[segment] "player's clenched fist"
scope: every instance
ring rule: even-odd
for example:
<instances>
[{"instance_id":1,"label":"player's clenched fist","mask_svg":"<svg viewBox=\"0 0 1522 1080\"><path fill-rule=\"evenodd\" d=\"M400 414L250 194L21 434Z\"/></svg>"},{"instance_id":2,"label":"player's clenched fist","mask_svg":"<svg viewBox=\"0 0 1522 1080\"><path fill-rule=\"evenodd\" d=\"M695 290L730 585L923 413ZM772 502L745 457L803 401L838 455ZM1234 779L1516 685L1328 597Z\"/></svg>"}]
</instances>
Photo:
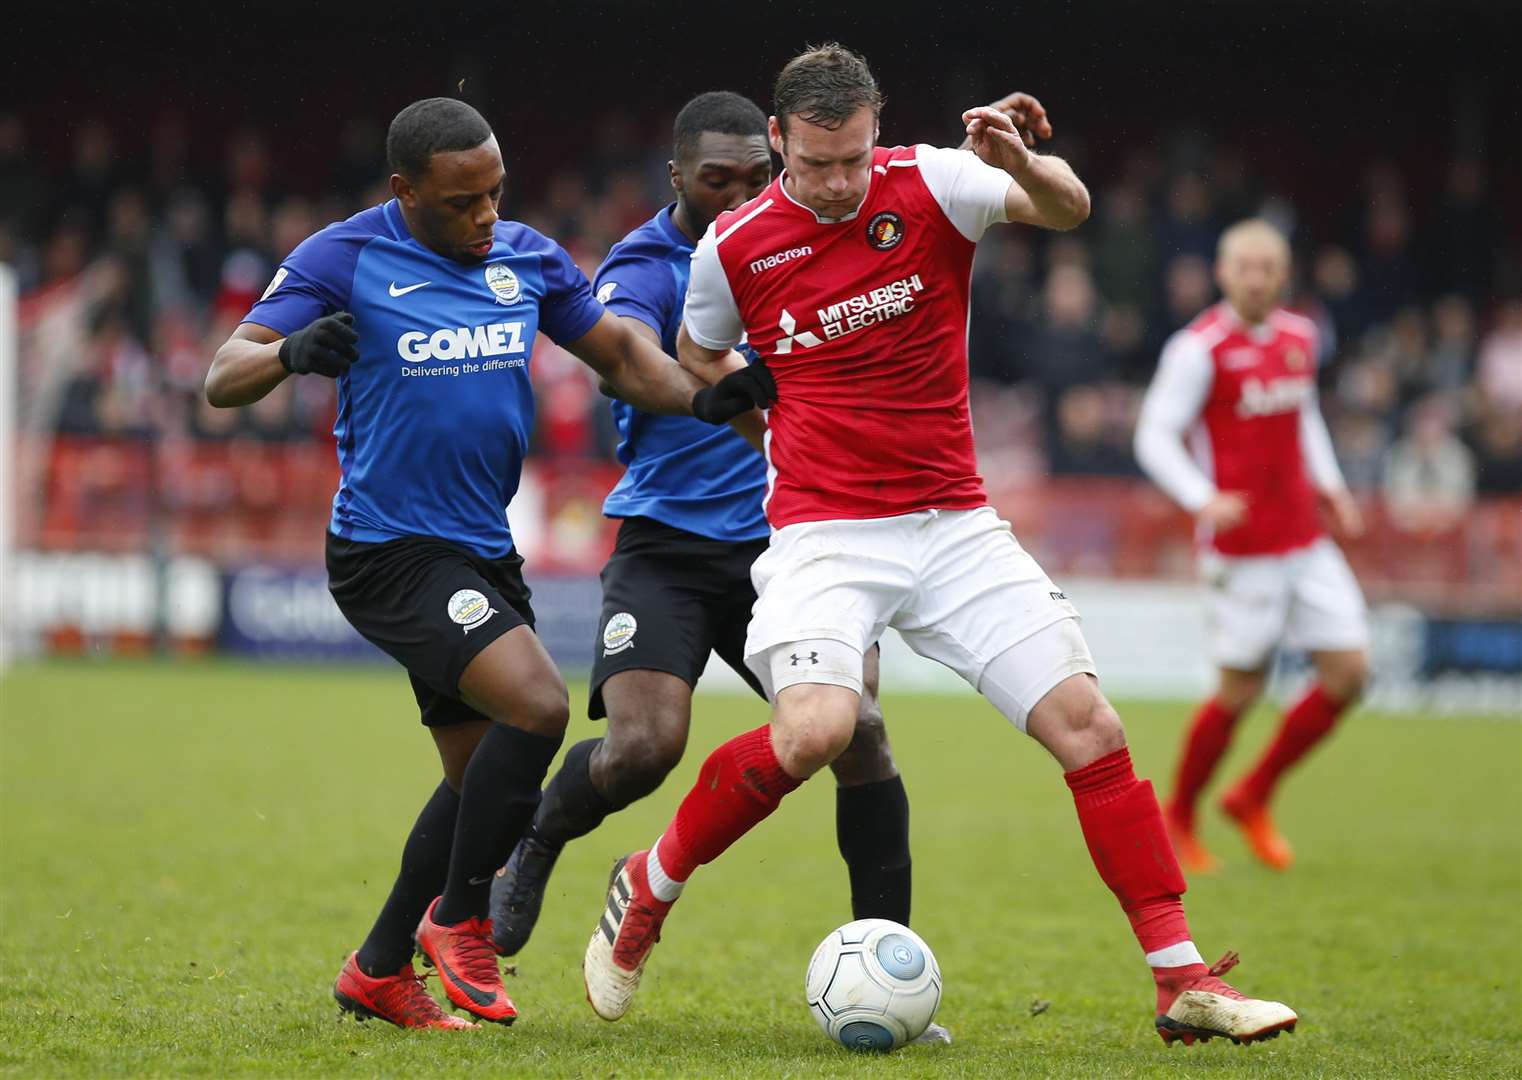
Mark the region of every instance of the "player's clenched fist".
<instances>
[{"instance_id":1,"label":"player's clenched fist","mask_svg":"<svg viewBox=\"0 0 1522 1080\"><path fill-rule=\"evenodd\" d=\"M744 368L730 373L716 384L698 391L692 399L692 412L695 417L711 424L720 425L754 408L766 408L775 402L777 394L775 382L764 361L758 360Z\"/></svg>"},{"instance_id":2,"label":"player's clenched fist","mask_svg":"<svg viewBox=\"0 0 1522 1080\"><path fill-rule=\"evenodd\" d=\"M294 374L316 373L331 378L336 378L346 373L359 356L355 345L359 336L353 328L353 316L347 311L319 318L284 339L279 350L279 360L286 370Z\"/></svg>"}]
</instances>

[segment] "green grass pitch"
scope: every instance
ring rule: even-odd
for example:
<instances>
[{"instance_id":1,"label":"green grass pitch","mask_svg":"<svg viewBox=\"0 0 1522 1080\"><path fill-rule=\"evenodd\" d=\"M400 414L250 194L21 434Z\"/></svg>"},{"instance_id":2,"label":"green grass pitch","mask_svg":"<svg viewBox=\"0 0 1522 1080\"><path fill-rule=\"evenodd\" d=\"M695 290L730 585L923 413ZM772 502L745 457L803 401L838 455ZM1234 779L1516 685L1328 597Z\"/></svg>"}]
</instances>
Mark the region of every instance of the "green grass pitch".
<instances>
[{"instance_id":1,"label":"green grass pitch","mask_svg":"<svg viewBox=\"0 0 1522 1080\"><path fill-rule=\"evenodd\" d=\"M819 939L849 916L828 776L815 779L714 866L701 870L668 925L633 1011L617 1025L600 1022L584 1002L578 960L599 911L609 860L654 839L709 748L766 716L756 700L700 695L688 759L666 787L569 849L556 873L543 922L508 985L523 1017L514 1028L424 1035L338 1020L330 983L387 890L407 825L439 774L400 673L205 665L53 664L16 669L0 686L0 1068L17 1075L714 1076L1519 1076L1522 1056L1522 723L1358 712L1325 750L1289 780L1279 806L1300 863L1283 877L1255 866L1217 816L1205 832L1228 870L1193 883L1187 899L1195 935L1208 960L1233 947L1245 957L1232 979L1245 990L1291 1002L1303 1019L1297 1036L1243 1049L1223 1042L1168 1051L1151 1031L1151 983L1123 918L1092 870L1057 766L977 699L921 698L888 693L884 707L913 808L916 927L937 952L946 982L940 1018L957 1036L952 1048L912 1047L885 1058L855 1058L826 1042L803 1005L803 967ZM1185 706L1123 705L1140 771L1166 783ZM1274 717L1260 709L1239 738L1229 772L1265 739ZM575 719L568 742L597 730ZM573 717L585 709L583 687L573 689Z\"/></svg>"}]
</instances>

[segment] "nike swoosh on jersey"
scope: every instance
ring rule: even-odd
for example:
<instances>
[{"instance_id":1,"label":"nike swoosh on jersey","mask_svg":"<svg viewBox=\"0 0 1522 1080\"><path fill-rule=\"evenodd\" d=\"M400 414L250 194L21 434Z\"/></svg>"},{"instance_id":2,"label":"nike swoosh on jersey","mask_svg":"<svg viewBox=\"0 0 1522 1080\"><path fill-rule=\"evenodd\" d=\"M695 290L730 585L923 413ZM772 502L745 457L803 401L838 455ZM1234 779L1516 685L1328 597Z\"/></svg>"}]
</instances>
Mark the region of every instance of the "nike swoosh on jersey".
<instances>
[{"instance_id":1,"label":"nike swoosh on jersey","mask_svg":"<svg viewBox=\"0 0 1522 1080\"><path fill-rule=\"evenodd\" d=\"M388 287L389 294L394 298L402 296L431 284L431 280L399 288L393 280Z\"/></svg>"}]
</instances>

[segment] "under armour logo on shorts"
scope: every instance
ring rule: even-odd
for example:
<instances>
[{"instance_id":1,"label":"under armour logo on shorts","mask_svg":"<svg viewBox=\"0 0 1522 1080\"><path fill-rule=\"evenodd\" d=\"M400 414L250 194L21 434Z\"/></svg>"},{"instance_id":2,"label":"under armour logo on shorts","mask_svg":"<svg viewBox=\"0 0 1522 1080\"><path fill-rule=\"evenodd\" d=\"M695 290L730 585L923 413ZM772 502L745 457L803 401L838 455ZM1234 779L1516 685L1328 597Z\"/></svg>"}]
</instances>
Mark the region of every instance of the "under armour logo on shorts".
<instances>
[{"instance_id":1,"label":"under armour logo on shorts","mask_svg":"<svg viewBox=\"0 0 1522 1080\"><path fill-rule=\"evenodd\" d=\"M811 664L818 665L818 652L814 651L809 653L807 657L801 657L797 654L791 654L791 666L797 667L805 659Z\"/></svg>"}]
</instances>

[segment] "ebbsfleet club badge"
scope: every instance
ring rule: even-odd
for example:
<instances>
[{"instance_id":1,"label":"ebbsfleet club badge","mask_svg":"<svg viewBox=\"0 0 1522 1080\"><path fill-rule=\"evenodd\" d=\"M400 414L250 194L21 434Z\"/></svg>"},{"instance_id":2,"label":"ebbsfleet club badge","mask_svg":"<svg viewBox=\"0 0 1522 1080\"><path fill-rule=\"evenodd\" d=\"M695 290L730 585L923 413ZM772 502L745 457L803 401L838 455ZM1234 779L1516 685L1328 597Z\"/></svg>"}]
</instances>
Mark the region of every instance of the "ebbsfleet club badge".
<instances>
[{"instance_id":1,"label":"ebbsfleet club badge","mask_svg":"<svg viewBox=\"0 0 1522 1080\"><path fill-rule=\"evenodd\" d=\"M872 247L880 251L889 251L900 244L904 235L904 228L902 219L896 212L884 211L873 216L869 221L867 227L867 240Z\"/></svg>"}]
</instances>

